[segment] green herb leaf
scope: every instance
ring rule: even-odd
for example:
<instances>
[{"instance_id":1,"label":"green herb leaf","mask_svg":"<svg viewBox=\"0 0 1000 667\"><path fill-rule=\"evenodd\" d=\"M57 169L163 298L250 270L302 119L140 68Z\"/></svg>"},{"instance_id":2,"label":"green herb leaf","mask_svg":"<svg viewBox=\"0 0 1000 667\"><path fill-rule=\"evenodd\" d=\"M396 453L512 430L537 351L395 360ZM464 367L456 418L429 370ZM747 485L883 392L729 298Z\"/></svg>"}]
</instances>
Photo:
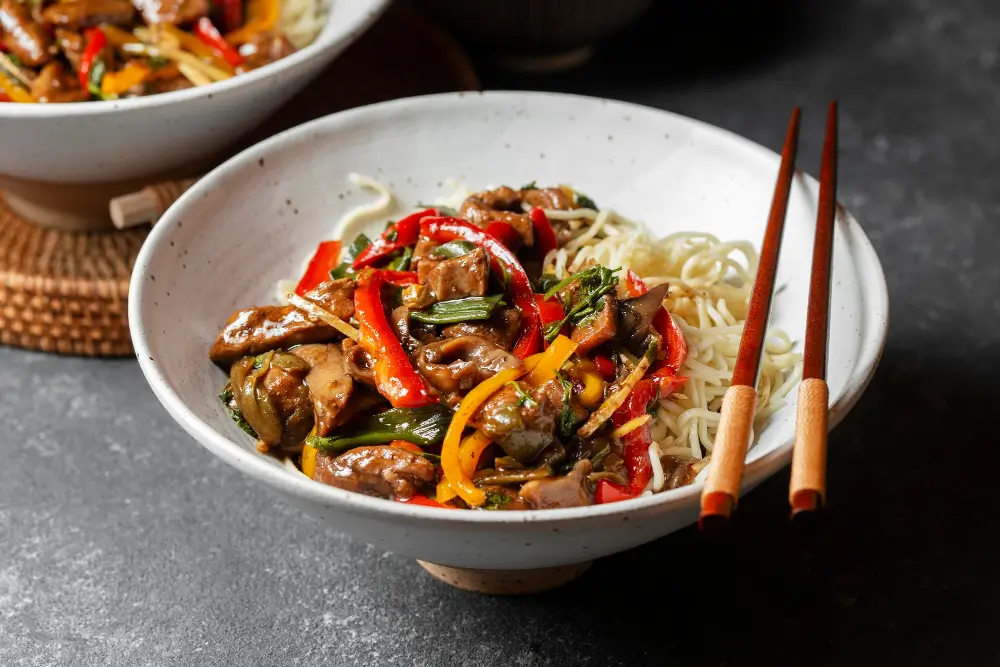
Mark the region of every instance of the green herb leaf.
<instances>
[{"instance_id":1,"label":"green herb leaf","mask_svg":"<svg viewBox=\"0 0 1000 667\"><path fill-rule=\"evenodd\" d=\"M523 407L532 408L537 406L537 402L525 391L517 381L510 381L504 386L512 386L514 389L518 397L516 404L519 407Z\"/></svg>"},{"instance_id":2,"label":"green herb leaf","mask_svg":"<svg viewBox=\"0 0 1000 667\"><path fill-rule=\"evenodd\" d=\"M545 329L546 342L551 342L567 323L578 323L597 312L599 308L598 302L606 294L616 288L618 280L615 274L620 268L610 269L598 265L586 269L570 276L550 287L545 294L546 299L553 297L556 293L575 283L578 287L571 298L568 293L563 304L565 315L563 319L549 324Z\"/></svg>"},{"instance_id":3,"label":"green herb leaf","mask_svg":"<svg viewBox=\"0 0 1000 667\"><path fill-rule=\"evenodd\" d=\"M557 432L561 440L568 441L572 437L576 427L582 420L579 419L571 404L572 390L572 383L562 372L556 371L556 378L560 383L564 391L563 404L557 426Z\"/></svg>"},{"instance_id":4,"label":"green herb leaf","mask_svg":"<svg viewBox=\"0 0 1000 667\"><path fill-rule=\"evenodd\" d=\"M424 309L412 312L409 317L415 321L427 324L450 324L468 321L476 321L489 319L497 308L506 304L502 301L503 295L495 295L486 297L470 297L448 301L438 302Z\"/></svg>"},{"instance_id":5,"label":"green herb leaf","mask_svg":"<svg viewBox=\"0 0 1000 667\"><path fill-rule=\"evenodd\" d=\"M488 490L485 495L486 499L485 503L481 506L481 509L486 510L500 510L501 508L512 500L512 496L502 491L492 490Z\"/></svg>"},{"instance_id":6,"label":"green herb leaf","mask_svg":"<svg viewBox=\"0 0 1000 667\"><path fill-rule=\"evenodd\" d=\"M431 259L452 259L466 254L472 251L476 248L475 244L462 240L454 240L441 245L433 249L430 255Z\"/></svg>"},{"instance_id":7,"label":"green herb leaf","mask_svg":"<svg viewBox=\"0 0 1000 667\"><path fill-rule=\"evenodd\" d=\"M320 451L329 452L342 452L355 447L373 445L386 444L396 439L405 440L423 447L442 442L452 419L453 412L442 404L433 404L425 407L412 409L404 408L393 408L353 423L350 427L339 431L336 435L327 437L310 436L305 442Z\"/></svg>"},{"instance_id":8,"label":"green herb leaf","mask_svg":"<svg viewBox=\"0 0 1000 667\"><path fill-rule=\"evenodd\" d=\"M352 243L344 252L344 261L332 270L330 272L331 279L335 280L355 275L355 271L351 268L351 264L356 257L371 244L371 240L363 233L358 235Z\"/></svg>"},{"instance_id":9,"label":"green herb leaf","mask_svg":"<svg viewBox=\"0 0 1000 667\"><path fill-rule=\"evenodd\" d=\"M525 184L520 187L520 190L528 190L537 189L537 182L536 180L532 180L531 182Z\"/></svg>"},{"instance_id":10,"label":"green herb leaf","mask_svg":"<svg viewBox=\"0 0 1000 667\"><path fill-rule=\"evenodd\" d=\"M541 275L538 281L538 291L544 294L561 281L553 274L545 273Z\"/></svg>"},{"instance_id":11,"label":"green herb leaf","mask_svg":"<svg viewBox=\"0 0 1000 667\"><path fill-rule=\"evenodd\" d=\"M599 210L597 205L593 199L581 193L574 191L574 198L576 207L579 208L592 209L596 211Z\"/></svg>"},{"instance_id":12,"label":"green herb leaf","mask_svg":"<svg viewBox=\"0 0 1000 667\"><path fill-rule=\"evenodd\" d=\"M424 209L433 209L437 211L439 216L452 217L459 217L458 211L450 207L446 206L432 204L420 203L418 201L417 206Z\"/></svg>"}]
</instances>

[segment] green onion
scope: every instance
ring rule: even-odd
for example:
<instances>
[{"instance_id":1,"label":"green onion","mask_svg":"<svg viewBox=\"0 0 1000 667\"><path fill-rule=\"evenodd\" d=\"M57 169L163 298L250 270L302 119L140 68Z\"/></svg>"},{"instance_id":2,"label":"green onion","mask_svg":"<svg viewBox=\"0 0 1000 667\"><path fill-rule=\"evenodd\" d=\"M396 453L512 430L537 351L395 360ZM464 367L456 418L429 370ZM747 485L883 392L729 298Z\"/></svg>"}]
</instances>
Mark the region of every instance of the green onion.
<instances>
[{"instance_id":1,"label":"green onion","mask_svg":"<svg viewBox=\"0 0 1000 667\"><path fill-rule=\"evenodd\" d=\"M516 404L519 407L526 407L530 409L536 407L537 403L521 386L517 381L510 381L504 386L512 386L514 389L518 397Z\"/></svg>"},{"instance_id":2,"label":"green onion","mask_svg":"<svg viewBox=\"0 0 1000 667\"><path fill-rule=\"evenodd\" d=\"M353 275L354 271L351 268L351 264L358 255L372 243L366 235L362 233L357 236L353 242L344 252L344 261L330 272L331 279L339 279Z\"/></svg>"},{"instance_id":3,"label":"green onion","mask_svg":"<svg viewBox=\"0 0 1000 667\"><path fill-rule=\"evenodd\" d=\"M470 297L436 303L422 310L415 311L410 314L410 318L415 321L427 324L450 324L468 321L483 320L489 319L496 308L506 304L501 300L503 295L495 295L486 297Z\"/></svg>"},{"instance_id":4,"label":"green onion","mask_svg":"<svg viewBox=\"0 0 1000 667\"><path fill-rule=\"evenodd\" d=\"M433 259L451 259L462 256L474 250L477 246L470 242L462 240L455 240L447 243L443 244L432 250L430 257Z\"/></svg>"},{"instance_id":5,"label":"green onion","mask_svg":"<svg viewBox=\"0 0 1000 667\"><path fill-rule=\"evenodd\" d=\"M403 248L402 252L387 265L387 270L404 271L408 270L413 253L412 247L406 246L408 247Z\"/></svg>"},{"instance_id":6,"label":"green onion","mask_svg":"<svg viewBox=\"0 0 1000 667\"><path fill-rule=\"evenodd\" d=\"M518 189L522 190L528 190L537 189L537 184L536 180L532 180L532 181L523 185Z\"/></svg>"},{"instance_id":7,"label":"green onion","mask_svg":"<svg viewBox=\"0 0 1000 667\"><path fill-rule=\"evenodd\" d=\"M310 436L305 443L323 452L342 452L355 447L386 444L394 440L405 440L421 446L428 446L442 442L452 419L453 412L442 404L433 404L428 406L414 409L404 408L394 408L353 423L351 427L340 431L337 435L326 437Z\"/></svg>"},{"instance_id":8,"label":"green onion","mask_svg":"<svg viewBox=\"0 0 1000 667\"><path fill-rule=\"evenodd\" d=\"M545 293L546 300L553 297L556 293L574 283L580 285L574 303L569 303L569 294L564 305L565 317L561 320L550 323L545 330L545 337L547 342L551 342L567 323L577 323L598 312L600 299L617 286L617 279L615 273L621 269L610 269L597 265L572 275L560 281L548 289Z\"/></svg>"}]
</instances>

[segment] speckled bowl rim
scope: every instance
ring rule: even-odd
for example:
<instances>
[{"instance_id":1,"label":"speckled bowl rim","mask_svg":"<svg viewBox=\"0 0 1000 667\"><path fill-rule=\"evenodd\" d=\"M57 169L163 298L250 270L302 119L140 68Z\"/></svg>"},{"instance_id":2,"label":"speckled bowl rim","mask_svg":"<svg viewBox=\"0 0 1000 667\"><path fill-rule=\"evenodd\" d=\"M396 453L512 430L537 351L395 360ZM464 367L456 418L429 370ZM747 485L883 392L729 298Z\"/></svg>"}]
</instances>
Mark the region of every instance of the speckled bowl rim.
<instances>
[{"instance_id":1,"label":"speckled bowl rim","mask_svg":"<svg viewBox=\"0 0 1000 667\"><path fill-rule=\"evenodd\" d=\"M20 118L79 119L135 110L182 105L194 99L220 97L238 88L251 85L256 82L279 77L284 73L321 56L326 52L353 42L376 21L390 5L392 0L370 0L371 7L352 23L336 24L336 8L328 14L326 26L333 25L334 29L327 35L320 34L313 42L285 58L250 72L204 86L140 97L106 101L101 100L67 104L0 104L0 120L16 120Z\"/></svg>"},{"instance_id":2,"label":"speckled bowl rim","mask_svg":"<svg viewBox=\"0 0 1000 667\"><path fill-rule=\"evenodd\" d=\"M285 142L314 133L324 133L352 123L376 111L388 113L414 105L464 104L484 96L514 103L517 98L558 98L594 101L598 98L575 95L518 91L495 91L470 94L459 92L404 98L336 113L287 130L241 152L208 174L186 192L155 226L139 252L131 279L128 315L135 352L141 369L156 396L181 427L210 451L249 476L287 494L325 506L344 507L361 514L384 514L395 518L430 519L460 524L488 524L559 523L632 513L660 506L689 506L696 504L704 486L702 482L648 496L614 503L577 508L491 512L462 511L408 504L364 495L318 483L274 465L259 454L227 438L195 415L169 386L149 350L143 319L143 296L149 259L168 243L176 219L181 219L186 207L218 185L226 173L257 161ZM865 304L861 353L846 383L844 393L831 407L829 423L832 430L858 401L870 382L883 352L888 330L889 305L888 290L883 270L875 250L856 219L843 208L844 228L848 232ZM772 151L734 133L685 116L632 103L605 100L623 109L658 112L728 139L736 149L763 155L776 163L780 158ZM766 479L790 461L794 439L790 438L746 466L744 479ZM814 177L803 174L808 185L817 187Z\"/></svg>"}]
</instances>

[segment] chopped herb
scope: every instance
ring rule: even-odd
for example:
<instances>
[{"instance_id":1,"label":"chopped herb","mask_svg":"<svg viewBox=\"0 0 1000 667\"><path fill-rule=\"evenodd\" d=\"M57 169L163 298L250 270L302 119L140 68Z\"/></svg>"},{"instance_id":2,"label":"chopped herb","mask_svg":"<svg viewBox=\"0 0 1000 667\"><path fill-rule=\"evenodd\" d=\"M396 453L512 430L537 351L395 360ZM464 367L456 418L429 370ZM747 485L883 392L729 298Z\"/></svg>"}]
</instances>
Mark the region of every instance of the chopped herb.
<instances>
[{"instance_id":1,"label":"chopped herb","mask_svg":"<svg viewBox=\"0 0 1000 667\"><path fill-rule=\"evenodd\" d=\"M224 405L231 418L242 430L255 439L258 437L254 430L236 408L233 394L231 384L227 383L219 395L219 399Z\"/></svg>"},{"instance_id":2,"label":"chopped herb","mask_svg":"<svg viewBox=\"0 0 1000 667\"><path fill-rule=\"evenodd\" d=\"M413 252L412 247L406 246L398 254L387 266L388 270L403 271L408 270L412 258Z\"/></svg>"},{"instance_id":3,"label":"chopped herb","mask_svg":"<svg viewBox=\"0 0 1000 667\"><path fill-rule=\"evenodd\" d=\"M410 316L412 320L428 324L450 324L468 321L489 320L496 308L506 305L501 294L487 297L474 297L438 302L426 308L412 312Z\"/></svg>"},{"instance_id":4,"label":"chopped herb","mask_svg":"<svg viewBox=\"0 0 1000 667\"><path fill-rule=\"evenodd\" d=\"M621 269L610 269L597 265L572 275L550 287L544 295L547 300L571 284L576 284L579 288L572 293L568 290L564 297L564 310L566 314L563 319L551 323L546 327L545 334L547 342L551 342L568 322L575 324L598 312L600 299L617 286L617 279L615 273Z\"/></svg>"},{"instance_id":5,"label":"chopped herb","mask_svg":"<svg viewBox=\"0 0 1000 667\"><path fill-rule=\"evenodd\" d=\"M486 501L482 506L482 510L499 510L501 509L512 500L512 496L503 491L495 490L488 490L485 495L486 497Z\"/></svg>"},{"instance_id":6,"label":"chopped herb","mask_svg":"<svg viewBox=\"0 0 1000 667\"><path fill-rule=\"evenodd\" d=\"M537 189L537 182L536 180L532 180L532 181L522 186L521 186L520 190L528 190Z\"/></svg>"},{"instance_id":7,"label":"chopped herb","mask_svg":"<svg viewBox=\"0 0 1000 667\"><path fill-rule=\"evenodd\" d=\"M560 282L558 278L553 274L545 273L541 275L538 281L539 292L544 293L549 291L554 286Z\"/></svg>"},{"instance_id":8,"label":"chopped herb","mask_svg":"<svg viewBox=\"0 0 1000 667\"><path fill-rule=\"evenodd\" d=\"M433 249L430 255L431 259L450 259L462 256L472 251L476 248L475 244L462 240L455 240L443 244Z\"/></svg>"},{"instance_id":9,"label":"chopped herb","mask_svg":"<svg viewBox=\"0 0 1000 667\"><path fill-rule=\"evenodd\" d=\"M571 404L572 390L572 382L568 380L562 372L556 371L556 378L560 383L563 389L563 404L557 426L557 433L560 439L567 442L573 436L576 426L583 420L579 419Z\"/></svg>"},{"instance_id":10,"label":"chopped herb","mask_svg":"<svg viewBox=\"0 0 1000 667\"><path fill-rule=\"evenodd\" d=\"M533 408L537 406L537 402L526 392L517 381L511 381L505 384L513 387L518 397L516 404L519 407Z\"/></svg>"},{"instance_id":11,"label":"chopped herb","mask_svg":"<svg viewBox=\"0 0 1000 667\"><path fill-rule=\"evenodd\" d=\"M576 207L579 208L599 210L597 205L594 200L581 193L574 191L574 198Z\"/></svg>"},{"instance_id":12,"label":"chopped herb","mask_svg":"<svg viewBox=\"0 0 1000 667\"><path fill-rule=\"evenodd\" d=\"M160 69L168 65L170 61L168 59L161 56L155 56L148 58L147 62L151 69L156 70Z\"/></svg>"}]
</instances>

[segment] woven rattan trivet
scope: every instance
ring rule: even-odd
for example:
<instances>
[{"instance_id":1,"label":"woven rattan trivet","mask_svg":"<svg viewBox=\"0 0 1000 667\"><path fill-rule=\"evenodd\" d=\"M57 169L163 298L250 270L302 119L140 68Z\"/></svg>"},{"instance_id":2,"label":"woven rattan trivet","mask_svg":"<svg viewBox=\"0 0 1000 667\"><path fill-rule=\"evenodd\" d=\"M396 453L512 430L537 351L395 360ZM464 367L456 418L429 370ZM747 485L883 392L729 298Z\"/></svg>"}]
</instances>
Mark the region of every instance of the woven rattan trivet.
<instances>
[{"instance_id":1,"label":"woven rattan trivet","mask_svg":"<svg viewBox=\"0 0 1000 667\"><path fill-rule=\"evenodd\" d=\"M10 210L0 194L0 344L58 353L95 356L127 356L133 354L127 320L128 283L133 262L150 228L145 225L124 231L89 233L47 229L27 223ZM239 149L297 124L347 108L405 96L478 88L478 81L466 55L450 36L404 3L398 3L305 90L275 116L243 140Z\"/></svg>"},{"instance_id":2,"label":"woven rattan trivet","mask_svg":"<svg viewBox=\"0 0 1000 667\"><path fill-rule=\"evenodd\" d=\"M95 234L44 229L28 223L17 217L0 197L0 343L50 352L94 356L123 356L133 354L126 314L129 275L135 258L149 228L141 228L120 232Z\"/></svg>"}]
</instances>

